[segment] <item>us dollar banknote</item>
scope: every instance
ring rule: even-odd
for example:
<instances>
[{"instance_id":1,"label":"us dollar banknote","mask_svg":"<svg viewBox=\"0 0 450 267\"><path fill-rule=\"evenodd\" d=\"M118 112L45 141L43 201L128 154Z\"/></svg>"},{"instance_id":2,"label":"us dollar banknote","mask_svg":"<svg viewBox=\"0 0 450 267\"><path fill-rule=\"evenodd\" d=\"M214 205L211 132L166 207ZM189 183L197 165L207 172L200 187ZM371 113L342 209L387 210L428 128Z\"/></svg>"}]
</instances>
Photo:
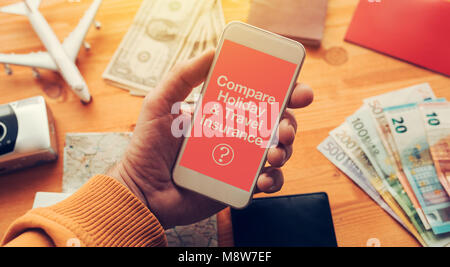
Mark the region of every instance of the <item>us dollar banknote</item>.
<instances>
[{"instance_id":1,"label":"us dollar banknote","mask_svg":"<svg viewBox=\"0 0 450 267\"><path fill-rule=\"evenodd\" d=\"M450 232L450 199L439 180L432 159L426 135L425 127L422 119L422 115L418 107L417 103L406 104L406 105L390 107L384 109L401 161L408 180L421 206L434 233L437 235Z\"/></svg>"},{"instance_id":2,"label":"us dollar banknote","mask_svg":"<svg viewBox=\"0 0 450 267\"><path fill-rule=\"evenodd\" d=\"M429 144L432 157L437 173L439 180L449 196L450 194L450 103L446 102L442 103L425 103L419 105L424 121L427 138Z\"/></svg>"},{"instance_id":3,"label":"us dollar banknote","mask_svg":"<svg viewBox=\"0 0 450 267\"><path fill-rule=\"evenodd\" d=\"M209 48L215 47L225 24L220 0L144 0L130 28L103 74L103 78L115 86L129 90L132 95L143 96L156 88L175 64L187 60Z\"/></svg>"},{"instance_id":4,"label":"us dollar banknote","mask_svg":"<svg viewBox=\"0 0 450 267\"><path fill-rule=\"evenodd\" d=\"M202 1L192 0L175 1L153 0L145 0L142 4L129 30L112 59L104 74L104 78L128 89L134 89L146 91L156 87L164 74L169 69L171 60L178 54L184 43L185 38L189 33L200 10Z\"/></svg>"},{"instance_id":5,"label":"us dollar banknote","mask_svg":"<svg viewBox=\"0 0 450 267\"><path fill-rule=\"evenodd\" d=\"M225 22L222 5L220 0L208 0L209 5L206 5L201 17L199 19L197 24L194 28L196 32L192 34L191 46L183 50L183 55L179 56L175 64L193 58L210 49L215 49L219 42L222 33L225 27ZM190 95L186 98L185 102L192 103L196 102L199 98L204 84L202 84L193 89Z\"/></svg>"}]
</instances>

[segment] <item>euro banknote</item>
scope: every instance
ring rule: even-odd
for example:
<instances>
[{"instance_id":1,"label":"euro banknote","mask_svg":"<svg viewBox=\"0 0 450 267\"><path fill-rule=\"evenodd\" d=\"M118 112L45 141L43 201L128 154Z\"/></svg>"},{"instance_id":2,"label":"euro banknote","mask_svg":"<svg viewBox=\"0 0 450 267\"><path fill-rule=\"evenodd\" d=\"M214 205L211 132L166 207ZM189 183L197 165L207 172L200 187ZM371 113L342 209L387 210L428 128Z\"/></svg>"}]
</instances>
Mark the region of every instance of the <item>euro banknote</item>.
<instances>
[{"instance_id":1,"label":"euro banknote","mask_svg":"<svg viewBox=\"0 0 450 267\"><path fill-rule=\"evenodd\" d=\"M389 122L390 129L403 166L404 171L409 182L422 208L433 231L437 235L450 232L450 199L439 180L432 160L422 116L417 103L412 103L404 105L384 108L384 112Z\"/></svg>"},{"instance_id":2,"label":"euro banknote","mask_svg":"<svg viewBox=\"0 0 450 267\"><path fill-rule=\"evenodd\" d=\"M396 191L388 189L388 185L379 177L363 150L362 150L354 136L350 127L347 123L343 123L338 127L330 132L330 135L333 139L361 171L380 195L401 220L411 234L423 245L429 245L422 237L425 230L426 230L414 210L410 215L405 214L401 207L392 195ZM411 211L411 208L407 209Z\"/></svg>"},{"instance_id":3,"label":"euro banknote","mask_svg":"<svg viewBox=\"0 0 450 267\"><path fill-rule=\"evenodd\" d=\"M437 173L439 180L449 196L450 194L450 103L447 102L443 103L427 103L419 105L424 122L427 138L429 144L432 157Z\"/></svg>"},{"instance_id":4,"label":"euro banknote","mask_svg":"<svg viewBox=\"0 0 450 267\"><path fill-rule=\"evenodd\" d=\"M361 171L365 177L369 180L370 184L375 188L382 198L400 219L406 228L423 246L437 247L450 246L450 233L442 234L438 235L434 234L432 230L426 230L418 215L414 216L407 216L399 205L387 189L385 185L374 169L367 157L360 147L354 137L350 127L345 123L330 132L330 136L335 143L339 146Z\"/></svg>"},{"instance_id":5,"label":"euro banknote","mask_svg":"<svg viewBox=\"0 0 450 267\"><path fill-rule=\"evenodd\" d=\"M358 167L348 156L342 149L334 140L334 139L328 136L317 148L321 153L346 175L367 194L382 208L392 217L404 227L407 229L406 225L403 222L399 217L385 201L364 175Z\"/></svg>"},{"instance_id":6,"label":"euro banknote","mask_svg":"<svg viewBox=\"0 0 450 267\"><path fill-rule=\"evenodd\" d=\"M404 173L397 149L396 148L393 139L383 108L393 106L435 99L435 95L428 83L421 84L394 91L368 98L364 100L364 104L368 107L376 129L377 131L378 138L372 136L378 151L386 157L383 162L381 158L381 165L384 162L391 167L386 169L392 173L392 167L393 168L396 176L417 212L426 230L431 228L417 198L414 193ZM377 142L381 140L382 146ZM366 119L367 123L370 124L369 120Z\"/></svg>"},{"instance_id":7,"label":"euro banknote","mask_svg":"<svg viewBox=\"0 0 450 267\"><path fill-rule=\"evenodd\" d=\"M448 149L448 133L450 116L446 112L447 104L433 104L445 101L436 97L429 84L425 83L365 99L362 107L346 119L344 123L330 132L330 136L318 146L318 150L353 181L357 184L384 209L383 201L388 207L386 211L391 210L403 225L422 244L428 246L450 246L450 233L446 227L446 222L450 217L450 211L444 206L434 206L424 201L443 201L440 197L447 193L442 189L447 181L449 156ZM400 150L397 142L399 138L390 124L392 120L390 106L415 105L420 114L413 122L413 127L423 127L420 137L424 143L419 147L426 147L428 143L433 144L428 150L429 158L427 166L435 167L434 190L434 195L428 195L424 197L417 193L421 190L426 193L427 187L419 188L425 184L412 183L410 170L414 168L404 162L405 158L404 149ZM414 141L413 136L403 136L400 140L408 144ZM382 198L382 202L377 199L377 195ZM429 221L433 222L432 227Z\"/></svg>"},{"instance_id":8,"label":"euro banknote","mask_svg":"<svg viewBox=\"0 0 450 267\"><path fill-rule=\"evenodd\" d=\"M384 148L380 138L378 136L374 121L372 120L369 108L366 104L355 113L347 118L347 123L353 133L353 135L375 170L377 174L383 181L391 194L406 213L409 216L414 216L416 211L411 201L399 180L397 177L397 172L394 167L395 163L391 159Z\"/></svg>"}]
</instances>

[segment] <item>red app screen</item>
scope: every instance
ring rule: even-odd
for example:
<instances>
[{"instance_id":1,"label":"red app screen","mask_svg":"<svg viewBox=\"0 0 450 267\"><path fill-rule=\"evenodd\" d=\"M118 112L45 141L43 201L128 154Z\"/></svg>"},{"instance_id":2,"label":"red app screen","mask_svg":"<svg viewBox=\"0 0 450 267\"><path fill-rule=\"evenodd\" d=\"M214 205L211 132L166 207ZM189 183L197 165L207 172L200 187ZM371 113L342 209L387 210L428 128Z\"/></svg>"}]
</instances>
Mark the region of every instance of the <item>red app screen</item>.
<instances>
[{"instance_id":1,"label":"red app screen","mask_svg":"<svg viewBox=\"0 0 450 267\"><path fill-rule=\"evenodd\" d=\"M200 103L193 122L193 126L182 157L180 161L180 165L222 182L249 192L262 160L267 146L296 70L297 65L287 61L225 39L203 99Z\"/></svg>"}]
</instances>

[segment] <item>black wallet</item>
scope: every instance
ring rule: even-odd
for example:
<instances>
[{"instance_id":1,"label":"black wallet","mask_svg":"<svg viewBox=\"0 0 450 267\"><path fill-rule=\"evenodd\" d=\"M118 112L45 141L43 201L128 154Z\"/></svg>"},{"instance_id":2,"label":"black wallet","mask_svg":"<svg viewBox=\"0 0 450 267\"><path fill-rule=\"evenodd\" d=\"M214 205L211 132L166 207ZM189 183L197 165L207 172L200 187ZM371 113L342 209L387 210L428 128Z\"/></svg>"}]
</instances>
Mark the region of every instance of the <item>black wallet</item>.
<instances>
[{"instance_id":1,"label":"black wallet","mask_svg":"<svg viewBox=\"0 0 450 267\"><path fill-rule=\"evenodd\" d=\"M234 240L235 247L337 247L337 243L334 229L328 197L326 193L313 193L315 194L297 195L255 199L246 209L240 210L231 209L232 220Z\"/></svg>"}]
</instances>

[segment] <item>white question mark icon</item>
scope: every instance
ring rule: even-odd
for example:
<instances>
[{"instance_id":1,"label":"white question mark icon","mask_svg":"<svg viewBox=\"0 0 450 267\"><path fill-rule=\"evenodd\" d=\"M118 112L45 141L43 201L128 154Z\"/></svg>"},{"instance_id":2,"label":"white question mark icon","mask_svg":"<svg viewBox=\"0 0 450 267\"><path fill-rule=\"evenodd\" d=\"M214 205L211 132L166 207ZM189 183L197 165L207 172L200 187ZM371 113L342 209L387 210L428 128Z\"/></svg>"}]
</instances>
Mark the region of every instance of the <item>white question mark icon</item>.
<instances>
[{"instance_id":1,"label":"white question mark icon","mask_svg":"<svg viewBox=\"0 0 450 267\"><path fill-rule=\"evenodd\" d=\"M223 146L219 149L222 151L226 151L225 153L221 154L220 159L218 161L222 163L223 162L223 158L229 155L230 153L230 151L228 147L224 146Z\"/></svg>"},{"instance_id":2,"label":"white question mark icon","mask_svg":"<svg viewBox=\"0 0 450 267\"><path fill-rule=\"evenodd\" d=\"M229 165L233 160L234 158L234 152L231 146L230 146L226 144L219 144L214 148L212 153L212 157L216 164L223 166ZM216 154L216 150L220 150L217 152Z\"/></svg>"}]
</instances>

